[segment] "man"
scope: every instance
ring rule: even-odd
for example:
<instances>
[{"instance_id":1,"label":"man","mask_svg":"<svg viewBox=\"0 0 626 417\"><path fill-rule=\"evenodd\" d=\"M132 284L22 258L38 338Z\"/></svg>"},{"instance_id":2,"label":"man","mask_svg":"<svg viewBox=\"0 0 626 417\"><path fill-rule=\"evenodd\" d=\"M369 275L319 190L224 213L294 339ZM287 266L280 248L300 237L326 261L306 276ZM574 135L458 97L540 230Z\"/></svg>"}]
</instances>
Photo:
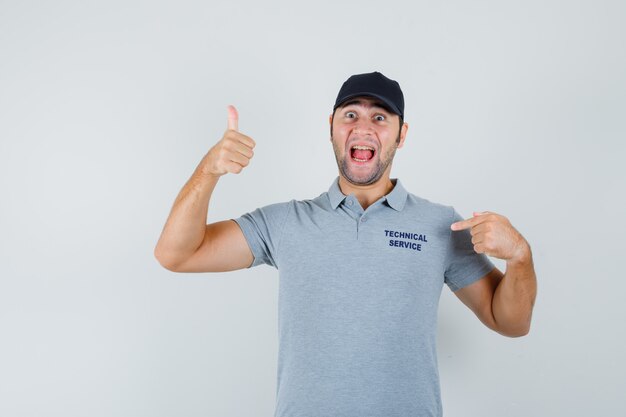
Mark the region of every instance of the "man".
<instances>
[{"instance_id":1,"label":"man","mask_svg":"<svg viewBox=\"0 0 626 417\"><path fill-rule=\"evenodd\" d=\"M238 131L238 113L230 106L228 128L222 139L207 153L177 198L154 253L164 267L177 272L229 271L268 263L279 270L279 347L276 416L378 416L442 416L436 352L437 305L444 282L469 307L486 326L505 336L516 337L528 334L536 292L536 282L530 246L504 216L490 212L477 213L465 221L453 207L434 203L407 192L399 179L389 179L394 152L404 144L409 124L404 122L404 97L398 83L377 72L351 76L342 86L329 119L332 144L340 173L328 190L314 199L270 204L234 219L206 225L209 198L221 174L241 172L253 156L254 141ZM504 275L488 260L487 254L507 261Z\"/></svg>"}]
</instances>

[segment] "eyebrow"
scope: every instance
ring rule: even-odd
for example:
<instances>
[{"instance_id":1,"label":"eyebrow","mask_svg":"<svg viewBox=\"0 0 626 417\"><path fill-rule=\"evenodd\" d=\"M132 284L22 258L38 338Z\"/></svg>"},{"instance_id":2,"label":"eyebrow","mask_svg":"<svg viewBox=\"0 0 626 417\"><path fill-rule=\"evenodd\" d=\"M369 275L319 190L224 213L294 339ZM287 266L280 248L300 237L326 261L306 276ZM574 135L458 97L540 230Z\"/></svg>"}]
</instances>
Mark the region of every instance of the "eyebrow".
<instances>
[{"instance_id":1,"label":"eyebrow","mask_svg":"<svg viewBox=\"0 0 626 417\"><path fill-rule=\"evenodd\" d=\"M372 107L378 108L383 110L389 113L393 113L388 107L381 102L379 101L375 101L372 103ZM356 105L361 105L363 104L363 100L355 99L356 100L351 100L341 106L342 109L351 105L358 104Z\"/></svg>"}]
</instances>

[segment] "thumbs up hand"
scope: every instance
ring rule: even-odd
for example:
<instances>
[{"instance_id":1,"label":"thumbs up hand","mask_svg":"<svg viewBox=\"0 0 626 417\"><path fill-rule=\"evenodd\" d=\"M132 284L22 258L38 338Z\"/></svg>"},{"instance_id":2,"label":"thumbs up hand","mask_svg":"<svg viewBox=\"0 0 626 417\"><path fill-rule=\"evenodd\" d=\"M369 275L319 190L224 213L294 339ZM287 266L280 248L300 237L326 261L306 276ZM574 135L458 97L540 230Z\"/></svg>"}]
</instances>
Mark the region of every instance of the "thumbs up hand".
<instances>
[{"instance_id":1,"label":"thumbs up hand","mask_svg":"<svg viewBox=\"0 0 626 417\"><path fill-rule=\"evenodd\" d=\"M238 112L234 106L228 105L228 127L221 140L214 145L209 151L205 157L206 161L202 169L207 175L220 176L230 172L237 174L241 172L249 163L254 154L252 150L256 144L252 138L242 134L238 130Z\"/></svg>"}]
</instances>

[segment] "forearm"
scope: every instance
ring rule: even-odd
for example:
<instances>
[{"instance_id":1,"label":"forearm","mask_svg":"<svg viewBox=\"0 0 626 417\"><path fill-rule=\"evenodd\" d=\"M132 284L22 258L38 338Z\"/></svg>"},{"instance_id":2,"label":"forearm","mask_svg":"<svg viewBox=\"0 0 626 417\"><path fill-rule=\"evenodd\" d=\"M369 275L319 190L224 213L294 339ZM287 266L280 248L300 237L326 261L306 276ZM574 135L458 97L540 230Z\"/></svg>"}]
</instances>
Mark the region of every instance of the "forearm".
<instances>
[{"instance_id":1,"label":"forearm","mask_svg":"<svg viewBox=\"0 0 626 417\"><path fill-rule=\"evenodd\" d=\"M220 176L206 174L205 166L207 157L205 156L178 195L173 205L154 252L156 258L163 264L174 264L188 258L199 248L203 241L205 234L210 198Z\"/></svg>"},{"instance_id":2,"label":"forearm","mask_svg":"<svg viewBox=\"0 0 626 417\"><path fill-rule=\"evenodd\" d=\"M526 244L521 256L513 260L507 261L506 272L495 291L492 303L493 314L500 333L511 337L522 336L528 333L530 329L531 319L537 291L537 284L530 246Z\"/></svg>"}]
</instances>

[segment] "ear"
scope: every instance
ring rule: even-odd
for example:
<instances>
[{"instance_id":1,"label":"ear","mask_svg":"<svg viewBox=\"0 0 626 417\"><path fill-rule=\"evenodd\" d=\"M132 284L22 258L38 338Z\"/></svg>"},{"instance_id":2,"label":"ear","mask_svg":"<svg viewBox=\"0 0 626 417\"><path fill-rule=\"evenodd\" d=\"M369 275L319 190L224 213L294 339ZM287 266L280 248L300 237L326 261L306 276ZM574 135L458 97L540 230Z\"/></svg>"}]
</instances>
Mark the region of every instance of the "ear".
<instances>
[{"instance_id":1,"label":"ear","mask_svg":"<svg viewBox=\"0 0 626 417\"><path fill-rule=\"evenodd\" d=\"M409 126L408 123L404 122L400 132L400 141L397 147L397 148L401 148L403 146L408 129Z\"/></svg>"}]
</instances>

